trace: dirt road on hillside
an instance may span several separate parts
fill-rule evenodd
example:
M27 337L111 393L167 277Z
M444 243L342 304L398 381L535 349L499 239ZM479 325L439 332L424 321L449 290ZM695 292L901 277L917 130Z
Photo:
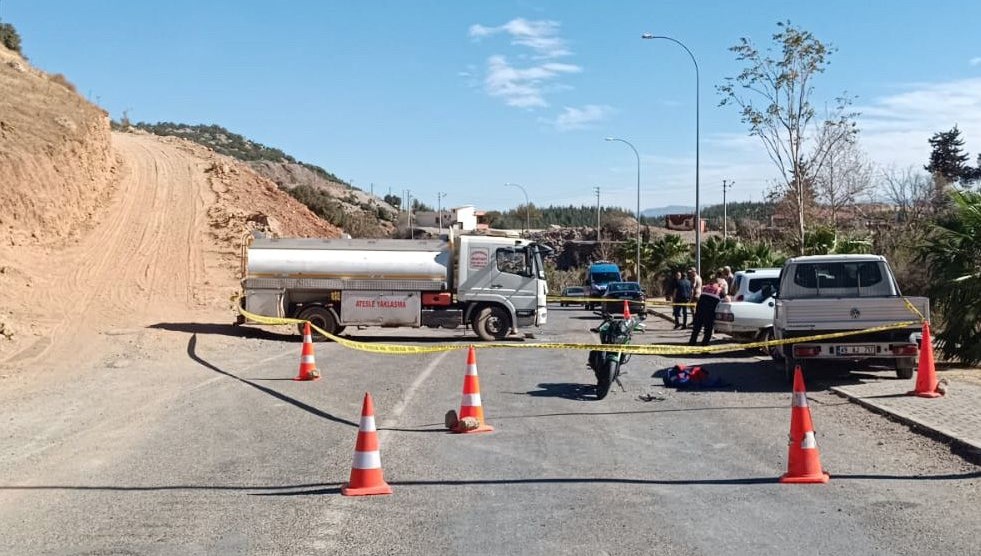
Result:
M16 273L25 278L24 284L8 284L13 289L16 313L31 316L30 333L25 334L18 351L7 356L3 366L22 367L28 365L49 368L70 361L72 365L99 355L101 340L120 331L204 311L214 315L235 285L227 253L221 254L209 232L208 209L217 200L206 173L207 160L187 155L181 144L168 144L152 136L114 133L113 145L121 164L117 191L98 219L99 224L68 248L19 259L15 264Z

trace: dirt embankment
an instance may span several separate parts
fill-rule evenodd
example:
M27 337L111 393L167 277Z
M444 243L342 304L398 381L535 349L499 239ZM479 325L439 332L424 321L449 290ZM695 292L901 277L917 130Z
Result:
M75 93L69 82L59 75L52 76L31 67L18 55L0 46L0 181L3 185L0 189L0 221L5 243L16 245L27 244L54 244L79 234L112 191L114 163L110 143L109 119L106 113Z
M0 67L0 117L3 135L0 141L0 220L5 237L0 244L0 367L16 370L40 361L73 364L104 354L106 338L161 322L231 322L229 297L238 290L239 255L243 239L255 229L286 237L338 237L341 232L245 165L185 140L138 133L110 133L106 114L8 51L3 51Z

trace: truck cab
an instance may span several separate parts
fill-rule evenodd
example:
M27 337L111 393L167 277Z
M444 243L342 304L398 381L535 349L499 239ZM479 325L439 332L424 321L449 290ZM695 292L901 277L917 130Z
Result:
M520 239L508 239L490 236L465 236L459 236L456 276L458 298L467 308L464 318L483 339L501 339L507 331L500 328L515 328L544 325L547 321L546 297L547 293L542 247L532 242Z

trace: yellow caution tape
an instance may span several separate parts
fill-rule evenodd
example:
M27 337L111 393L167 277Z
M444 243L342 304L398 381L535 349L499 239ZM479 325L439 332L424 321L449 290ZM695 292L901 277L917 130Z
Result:
M624 299L598 298L576 297L547 296L547 301L552 302L570 302L578 304L592 303L597 304L614 302L617 303L624 301ZM693 302L687 303L675 303L668 301L663 301L655 299L649 299L644 301L645 305L680 306L686 306L693 307L697 304ZM628 299L626 301L633 301Z
M478 348L547 349L558 349L614 351L633 354L652 355L673 355L713 353L751 349L838 338L908 327L915 325L914 320L857 330L776 340L734 344L722 344L711 346L697 346L662 344L632 344L612 346L608 344L556 343L529 343L493 342L474 344ZM464 349L470 344L440 344L423 346L362 342L351 340L333 335L311 323L311 327L327 338L345 347L367 352L387 354L429 354ZM307 321L293 318L267 317L249 312L236 303L239 313L252 322L269 325L283 325L300 324Z
M914 314L920 319L921 323L928 321L923 314L905 297L902 298L907 309L911 311Z

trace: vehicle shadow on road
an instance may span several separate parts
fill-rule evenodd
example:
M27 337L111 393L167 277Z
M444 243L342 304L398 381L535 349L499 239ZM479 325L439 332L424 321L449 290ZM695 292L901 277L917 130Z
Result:
M260 328L220 323L186 323L158 323L147 326L147 328L194 334L221 335L225 336L299 343L303 338L296 334L272 332Z
M358 423L337 417L273 389L256 383L221 369L200 357L196 353L197 335L193 334L188 343L187 354L192 360L212 371L230 378L252 387L281 401L285 402L314 415L330 421L356 428L360 427Z
M563 383L541 383L537 385L538 390L533 390L523 393L524 394L535 397L555 397L573 400L596 400L596 386L591 384Z
M767 393L790 392L792 387L785 379L783 370L770 361L758 361L745 361L701 362L687 363L689 367L697 365L708 372L711 379L720 381L719 386L703 389L689 388L698 391L722 391ZM842 386L860 384L862 379L877 378L873 375L849 373L847 369L823 368L806 369L804 376L807 391L823 391L835 386ZM662 381L670 368L664 368L654 372L651 376Z

